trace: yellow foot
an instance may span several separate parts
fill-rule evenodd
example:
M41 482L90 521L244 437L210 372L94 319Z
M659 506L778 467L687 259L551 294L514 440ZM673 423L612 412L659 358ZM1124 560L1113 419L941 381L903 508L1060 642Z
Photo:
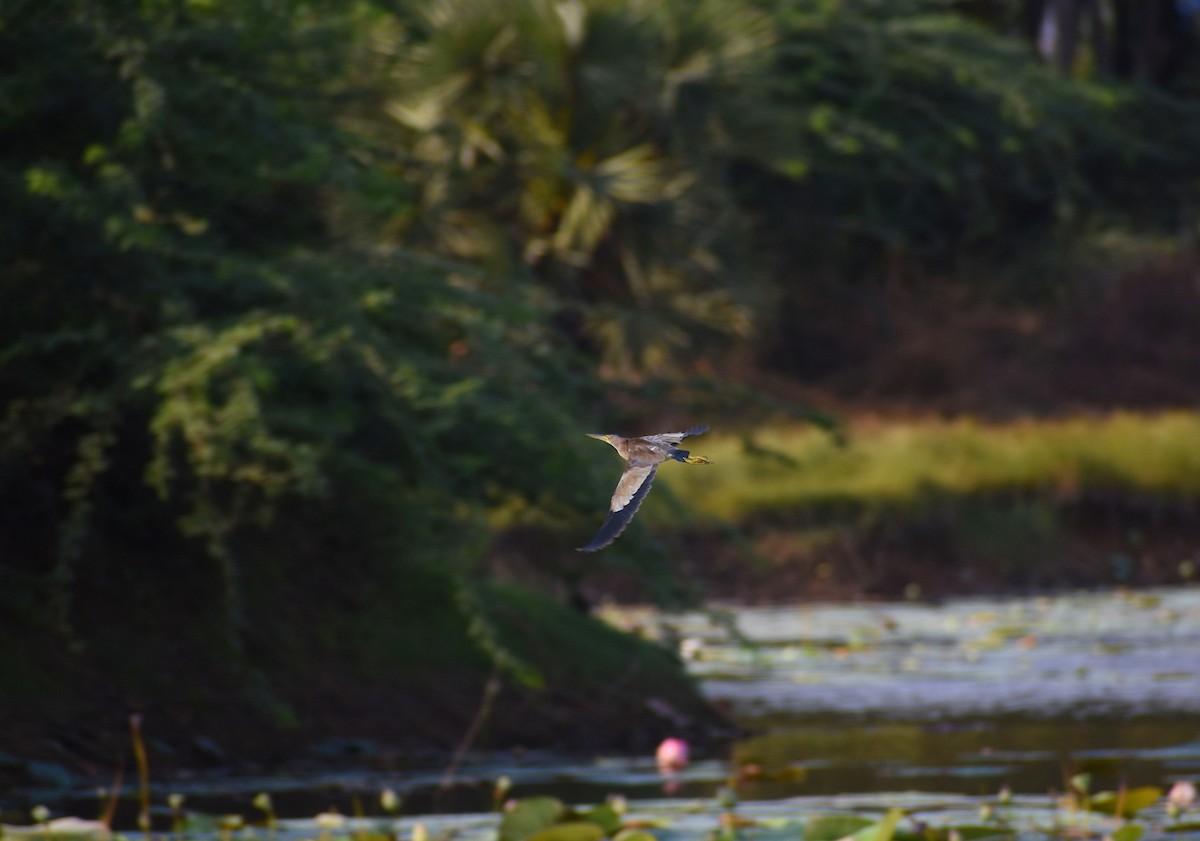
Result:
M711 464L710 460L703 456L689 456L685 458L685 462L691 464Z

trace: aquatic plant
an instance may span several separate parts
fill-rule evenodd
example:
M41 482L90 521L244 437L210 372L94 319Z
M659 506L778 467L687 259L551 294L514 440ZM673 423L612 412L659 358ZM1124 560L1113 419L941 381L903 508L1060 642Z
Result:
M1108 814L1034 797L1014 798L1004 790L982 804L1006 806L1003 816L996 809L974 822L962 803L933 796L918 798L902 794L881 795L876 798L812 798L801 801L742 801L732 787L723 786L710 799L643 802L630 811L622 797L591 805L570 805L556 797L537 795L509 801L500 815L441 815L400 819L391 811L384 821L328 810L305 820L286 819L270 825L252 824L240 813L208 815L192 811L171 836L189 841L446 841L676 841L705 837L719 841L785 841L1037 841L1138 841L1171 837L1183 840L1200 832L1200 825L1165 821L1168 810L1154 811L1170 800L1160 789L1152 801L1149 790L1136 789L1120 794L1122 805ZM0 841L108 841L112 835L104 823L72 817L51 818L49 808L35 807L32 826L0 826ZM380 807L398 808L400 800L386 797L387 788L380 796ZM262 810L269 805L260 794L250 799L247 806ZM1076 778L1072 784L1077 794L1090 780ZM1091 803L1105 802L1106 792L1091 796ZM1142 816L1137 822L1128 819L1134 812ZM1187 793L1180 788L1176 803Z
M498 841L596 841L617 836L624 827L621 818L610 805L602 804L580 811L567 806L557 798L543 796L526 798L514 803L504 813L498 828Z
M1184 812L1191 808L1197 798L1197 793L1195 785L1189 781L1181 781L1174 782L1167 795L1169 815L1176 819Z
M255 808L261 810L265 816L265 823L268 828L273 829L276 824L276 817L273 802L269 793L265 792L261 792L253 798L252 804Z
M671 737L660 743L656 751L656 764L661 774L668 774L678 772L687 767L689 760L689 745L685 740Z

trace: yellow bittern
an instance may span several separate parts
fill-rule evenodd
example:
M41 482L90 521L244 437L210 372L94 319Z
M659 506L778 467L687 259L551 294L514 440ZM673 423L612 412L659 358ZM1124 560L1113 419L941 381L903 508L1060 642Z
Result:
M585 546L579 547L579 551L594 552L611 544L628 526L650 488L659 465L669 459L691 464L710 464L709 460L702 456L692 456L688 451L675 447L686 437L702 434L708 430L708 424L699 424L683 432L663 433L639 437L629 437L613 434L589 434L590 437L605 441L615 448L627 464L613 494L608 515L593 539Z

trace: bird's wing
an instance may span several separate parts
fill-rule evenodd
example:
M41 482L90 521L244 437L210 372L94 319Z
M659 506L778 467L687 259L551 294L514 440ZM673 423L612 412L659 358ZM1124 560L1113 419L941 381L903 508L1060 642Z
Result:
M655 475L657 465L636 465L632 464L626 468L618 482L610 503L610 512L619 512L632 507L631 515L636 510L642 499L648 491Z
M653 439L674 443L678 443L685 438L690 436L703 434L708 431L709 425L705 423L701 423L681 432L674 432L662 433L646 437Z
M657 465L630 466L622 474L612 498L609 513L601 527L591 541L578 551L594 552L609 545L623 532L637 511L650 488L656 473Z

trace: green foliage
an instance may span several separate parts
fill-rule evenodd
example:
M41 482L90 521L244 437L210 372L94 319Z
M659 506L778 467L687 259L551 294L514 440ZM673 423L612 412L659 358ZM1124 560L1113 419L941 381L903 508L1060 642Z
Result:
M1086 799L1086 808L1093 811L1116 816L1127 819L1133 818L1139 812L1160 801L1164 794L1163 789L1153 786L1143 786L1114 792L1110 791L1099 792Z
M397 55L393 93L385 108L400 129L398 140L409 153L406 170L421 189L416 204L395 220L394 229L444 254L477 261L507 275L520 267L560 301L560 319L596 348L611 370L624 373L660 369L695 347L697 337L748 332L747 291L728 281L727 272L746 276L749 263L738 253L737 222L718 168L725 123L722 103L773 37L769 19L737 0L667 3L626 0L555 4L515 0L459 0L449 3L415 3L417 12L391 44Z
M904 815L904 811L898 808L890 808L881 820L871 826L862 828L851 835L854 841L891 841L901 820Z
M1113 841L1139 841L1145 833L1145 827L1140 824L1131 823L1120 827L1112 833Z
M586 821L563 822L547 828L529 837L533 841L599 841L606 836L604 830L596 824Z
M634 401L689 409L672 390L676 368L751 332L752 316L826 268L839 283L914 259L936 263L973 249L1015 250L1095 212L1140 212L1163 228L1178 224L1197 187L1190 151L1200 144L1196 107L1158 94L1065 80L1041 68L1025 49L952 13L948 3L690 0L368 2L27 0L0 13L0 494L0 630L52 629L79 652L98 639L170 662L176 645L205 650L213 664L249 667L278 653L344 652L360 639L379 647L354 663L366 674L385 671L379 651L417 649L397 633L468 631L424 653L488 660L530 686L544 677L526 637L472 572L494 522L534 521L560 533L594 514L613 465L601 454L580 456L578 433L606 414L596 374L659 374ZM1170 477L1190 460L1112 465L1083 453L1074 468L1103 485L1113 470ZM745 410L742 393L715 382L701 399ZM917 469L864 478L884 498ZM154 635L159 618L188 615L177 642ZM761 286L765 266L780 267L779 295ZM756 505L776 480L756 472ZM393 605L411 611L411 623L388 623ZM979 477L935 473L929 480L972 483ZM308 617L302 592L326 598Z
M874 827L876 823L868 818L852 815L822 815L809 820L805 823L804 832L804 841L834 841Z
M1194 209L1198 186L1184 150L1195 147L1200 121L1198 106L1145 90L1067 79L1041 63L1028 46L965 18L944 0L844 3L815 0L780 0L771 4L779 30L774 65L746 92L737 147L744 162L745 191L771 252L810 267L797 296L826 276L837 284L947 273L962 274L964 284L979 284L970 267L987 263L990 274L1072 234L1097 214L1135 224L1155 223L1177 231ZM1042 294L1057 281L1042 274L1025 283L1025 292Z
M523 588L509 585L491 585L483 600L488 609L487 619L495 630L495 641L500 647L521 657L523 661L535 665L548 686L564 687L607 687L610 682L637 678L646 692L686 705L687 699L678 695L673 674L677 665L674 655L660 646L640 640L630 640L627 635L579 611ZM582 640L586 640L587 657L579 657Z
M531 797L519 801L515 807L504 814L499 829L499 841L520 841L537 833L559 821L566 810L563 802L551 797Z
M517 500L569 517L588 504L571 472L577 408L597 394L550 329L544 305L517 290L498 294L473 270L393 249L387 253L339 243L325 209L339 195L357 191L355 156L365 143L337 129L338 67L355 48L362 10L337 4L272 3L102 4L61 2L6 15L0 34L5 54L23 57L0 98L0 129L11 152L0 165L5 235L0 240L2 358L0 452L5 567L40 583L47 608L21 616L82 642L109 618L108 608L150 600L208 598L235 663L267 589L246 593L246 583L273 581L263 568L283 564L287 575L311 582L328 560L318 548L349 558L367 579L387 568L441 562L449 574L464 573L483 542L485 509ZM333 513L363 520L357 530L327 519ZM290 557L263 542L285 533ZM184 560L207 557L208 581ZM180 593L162 584L180 574Z
M922 253L941 251L992 232L1002 223L1006 205L1019 202L1027 215L1061 194L1070 195L1073 169L1059 166L1073 142L1073 119L1047 119L1047 109L1063 104L1063 83L1028 59L1023 49L953 15L942 2L916 2L897 4L787 3L780 10L779 69L766 84L771 103L784 110L782 155L773 156L772 168L795 184L802 203L793 226L818 228L822 233Z
M610 837L621 837L623 824L619 816L607 805L599 806L580 812L569 808L556 798L543 796L520 799L502 816L498 831L498 841L597 841Z

